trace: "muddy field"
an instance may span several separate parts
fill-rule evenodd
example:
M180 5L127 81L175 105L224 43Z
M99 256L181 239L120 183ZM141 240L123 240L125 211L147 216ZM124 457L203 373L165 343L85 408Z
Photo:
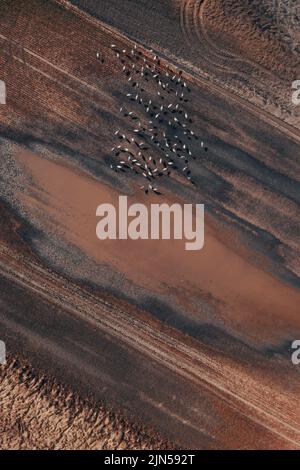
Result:
M121 9L119 0L72 0L71 3L79 7L137 41L153 46L172 61L180 61L184 68L216 85L220 86L257 105L261 106L270 113L299 128L299 110L291 103L291 84L299 75L300 30L296 9L297 3L284 0L166 0L155 1L123 0Z
M172 449L172 445L158 438L154 432L150 433L132 423L128 423L125 419L108 409L89 399L84 400L71 390L57 384L55 380L38 373L22 360L10 358L2 374L0 397L1 410L0 445L0 449L31 450L103 450L115 450Z
M136 445L136 433L122 443L122 448L163 446L167 439L180 447L205 449L248 448L296 448L300 446L299 406L300 372L291 362L291 341L300 337L299 295L299 139L296 110L283 113L281 103L286 100L290 74L295 74L295 50L282 39L275 27L267 29L237 1L186 2L160 2L124 1L124 10L117 13L117 2L17 0L0 2L4 12L0 19L0 70L7 89L7 104L0 107L0 215L0 333L11 355L20 355L44 376L49 375L81 397L92 396L101 406L119 410L138 426L153 429L163 438L148 439L147 434ZM158 130L173 139L177 131L193 156L189 161L190 179L179 164L167 177L152 178L160 193L139 189L146 183L141 171L115 171L112 150L118 145L121 132L132 142L136 125L129 112L144 122L147 110L131 97L133 86L123 69L132 68L134 53L159 76L180 78L187 85L180 104L189 117L190 135L168 123L169 114L157 120ZM127 194L130 202L205 203L205 247L199 252L185 252L183 241L150 240L97 240L95 210L101 202L116 204L120 194ZM65 443L54 433L49 443L32 436L30 430L22 440L8 433L8 423L0 438L4 447L55 447L72 446L72 432ZM142 83L146 97L159 112L162 102L171 104L172 94L158 93L158 82L150 77ZM23 382L15 391L13 370L3 370L4 394L23 394ZM114 436L97 439L91 426L91 446L117 448ZM160 148L144 132L152 160L161 158ZM235 14L235 25L228 17L228 5ZM26 417L20 417L19 430L27 427ZM199 36L210 28L206 43ZM33 399L30 392L25 397L29 407ZM75 436L74 447L82 446ZM269 43L273 52L265 53ZM161 20L158 37L157 18Z

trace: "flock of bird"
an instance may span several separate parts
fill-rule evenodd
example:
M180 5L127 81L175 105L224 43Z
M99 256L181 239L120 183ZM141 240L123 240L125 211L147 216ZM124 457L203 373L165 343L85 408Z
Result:
M184 80L181 72L173 74L169 71L161 71L160 60L152 51L153 57L147 60L135 44L132 50L119 49L116 45L111 44L112 50L121 63L122 69L127 81L127 91L126 96L128 105L123 104L120 109L121 115L131 121L132 130L128 136L119 129L113 133L118 142L112 149L112 161L110 165L113 170L117 172L132 171L143 178L146 182L140 187L146 193L153 192L160 195L156 182L157 178L170 175L172 170L178 171L193 184L190 167L191 160L195 158L190 147L193 140L200 139L190 127L192 120L184 109L184 104L189 101L188 96L191 91L188 85ZM208 151L202 140L200 146L202 150Z

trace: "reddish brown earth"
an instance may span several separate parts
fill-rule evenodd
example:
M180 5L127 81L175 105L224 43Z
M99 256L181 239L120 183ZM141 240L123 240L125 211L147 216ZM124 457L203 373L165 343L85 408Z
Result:
M71 3L79 7L137 41L153 47L171 59L183 63L184 67L214 83L260 106L299 129L299 109L291 103L291 85L293 80L299 78L300 27L292 16L292 5L296 3L288 0L166 0L155 1L123 0L121 10L118 0L71 0Z
M35 371L27 364L19 360L10 360L1 372L0 407L0 447L3 451L7 449L24 450L118 450L171 449L173 447L161 439L152 432L152 434L139 427L127 422L124 418L90 399L83 399L71 390L61 386L48 376L43 376Z
M187 108L195 130L205 141L209 152L202 154L197 143L192 143L196 159L192 164L194 187L174 173L159 185L163 195L146 197L139 188L140 182L135 176L111 172L108 163L116 126L130 135L133 125L119 113L129 87L110 45L115 42L120 49L133 47L133 41L120 32L72 7L67 1L0 1L4 11L0 19L2 47L0 56L1 76L7 87L7 106L0 106L0 216L0 333L11 356L22 356L41 377L54 377L59 385L47 387L42 399L37 395L35 410L27 380L17 385L18 371L9 366L3 373L2 397L16 396L16 406L24 393L24 408L12 408L13 416L22 415L21 426L9 420L7 408L1 439L5 447L81 447L76 419L63 442L60 432L42 440L44 413L53 430L57 424L52 414L51 389L60 396L57 410L64 424L68 412L61 386L77 397L93 396L79 422L91 432L91 445L113 448L118 445L118 421L100 436L86 417L92 408L101 420L107 409L121 409L125 422L138 424L121 443L128 449L136 445L140 426L155 430L163 439L142 433L141 444L154 448L169 439L178 447L206 449L251 448L295 449L300 446L299 371L291 362L291 342L300 336L299 301L299 130L257 106L229 90L218 71L208 67L215 80L208 79L200 66L207 63L196 55L192 68L184 48L169 51L164 39L182 31L176 8L165 14L162 21L171 21L156 49L162 56L160 70L174 71L178 65L192 90ZM181 242L148 241L100 242L95 238L97 204L117 201L119 194L127 194L131 202L204 202L206 210L205 246L202 252L187 253ZM259 58L246 72L263 66L262 78L268 75L269 60L261 56L264 46L257 47ZM40 435L23 431L28 425L26 410L38 417ZM148 47L151 36L141 37L138 47L145 60L152 60ZM272 57L279 63L282 54L291 55L278 44ZM225 63L237 78L240 68L234 68L226 55ZM155 97L155 85L149 82L147 92ZM222 12L222 2L213 2L216 12ZM249 40L254 48L260 37L253 35ZM237 52L245 58L246 50L241 43ZM158 16L154 6L148 21ZM265 36L260 44L278 39ZM236 92L236 82L225 73ZM224 46L230 47L233 30ZM94 402L103 404L99 413ZM146 14L149 3L138 14ZM95 58L98 50L104 62ZM250 29L246 19L244 34ZM129 25L132 17L123 15Z

